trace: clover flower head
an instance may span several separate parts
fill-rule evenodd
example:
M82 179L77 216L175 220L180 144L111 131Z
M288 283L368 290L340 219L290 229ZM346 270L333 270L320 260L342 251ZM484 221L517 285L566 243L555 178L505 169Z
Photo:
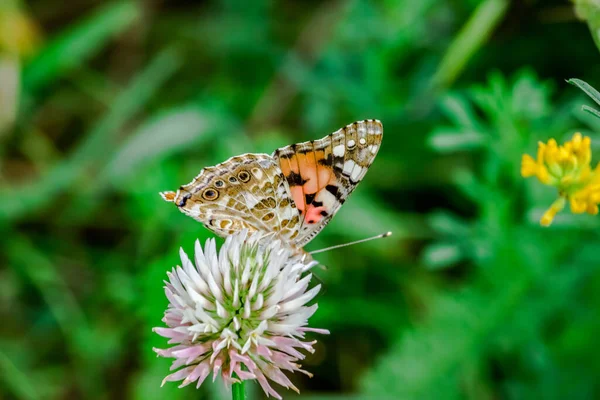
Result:
M317 304L306 306L318 293L320 285L307 289L312 275L308 272L317 262L307 263L292 250L276 239L265 244L257 235L242 231L228 237L218 253L214 239L208 239L203 249L196 240L194 264L182 249L180 253L182 265L169 272L165 292L170 303L163 319L168 328L153 328L160 335L167 338L174 346L167 349L154 349L159 356L175 358L171 368L174 372L166 377L162 382L183 380L180 387L196 382L198 388L212 371L213 381L219 374L227 385L244 380L257 380L267 395L280 399L280 395L271 387L269 380L288 388L299 391L282 371L309 373L303 370L298 362L304 358L302 351L314 352L315 341L305 341L305 333L309 331L326 334L328 330L308 328L308 319L317 309Z
M572 139L559 146L554 138L545 143L541 142L538 145L537 159L526 154L522 156L521 175L526 178L535 176L543 184L556 187L558 191L558 197L543 215L539 223L545 226L550 225L557 213L563 209L568 200L572 213L582 213L597 214L600 201L600 164L592 170L591 163L591 139L576 132Z

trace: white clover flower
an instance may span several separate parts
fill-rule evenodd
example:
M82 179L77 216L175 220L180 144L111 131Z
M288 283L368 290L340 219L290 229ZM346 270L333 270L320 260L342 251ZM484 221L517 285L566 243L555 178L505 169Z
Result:
M163 319L169 328L153 328L160 335L170 339L168 343L176 345L167 349L153 349L161 356L175 358L170 370L178 370L165 378L162 382L183 380L180 388L196 381L198 388L212 371L214 380L219 373L227 385L244 380L256 379L269 397L282 398L269 384L267 379L299 392L282 370L301 372L310 376L297 362L305 357L299 350L314 352L313 346L316 342L303 341L307 331L328 334L328 330L308 328L308 319L317 309L317 304L306 306L316 295L320 289L319 285L307 291L312 274L307 273L317 262L305 263L278 240L259 244L259 235L249 235L245 230L228 237L218 253L214 239L207 240L203 251L198 240L195 245L195 267L183 250L179 251L182 265L167 273L169 278L165 288L166 295L170 302Z

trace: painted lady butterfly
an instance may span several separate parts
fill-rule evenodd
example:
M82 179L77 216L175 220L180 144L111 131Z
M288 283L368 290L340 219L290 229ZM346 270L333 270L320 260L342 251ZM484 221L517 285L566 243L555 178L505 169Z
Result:
M243 229L260 232L266 236L275 234L298 252L324 228L365 175L377 154L382 140L383 126L379 120L364 120L346 126L320 140L299 143L277 149L272 155L251 153L233 157L217 166L203 168L192 182L179 188L178 192L160 192L163 199L174 204L184 213L202 223L210 230L220 236L226 236Z

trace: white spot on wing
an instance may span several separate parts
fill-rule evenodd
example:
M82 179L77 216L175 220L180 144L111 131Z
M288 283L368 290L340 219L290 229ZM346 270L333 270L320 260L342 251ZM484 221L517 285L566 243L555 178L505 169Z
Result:
M337 157L341 157L344 155L345 151L344 147L343 145L339 145L333 148L333 155Z
M353 160L347 160L344 164L343 168L343 172L344 174L349 175L353 169L356 164L355 164Z
M258 179L262 179L263 173L260 168L253 168L252 171L253 175Z
M369 147L369 151L370 150L372 154L376 154L378 146L376 145L370 145Z
M351 176L350 175L351 180L356 182L358 180L361 173L362 169L360 166L356 165L355 166L352 171Z
M352 139L350 139L347 143L348 148L351 148L355 146L355 141Z
M361 138L359 141L360 144L362 145L366 144L366 142L365 138Z
M321 202L322 202L324 207L328 211L333 209L337 202L336 198L333 194L326 190L322 190L320 191L319 191L315 199L316 201Z

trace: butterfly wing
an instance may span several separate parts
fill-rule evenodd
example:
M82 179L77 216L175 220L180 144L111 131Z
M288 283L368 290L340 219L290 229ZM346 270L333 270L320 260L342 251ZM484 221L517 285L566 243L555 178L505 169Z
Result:
M383 134L383 126L379 120L364 120L346 126L323 139L291 145L276 150L273 154L273 159L278 163L288 185L289 194L296 206L299 217L299 234L293 238L293 242L297 247L302 247L318 234L331 219L364 176L372 163L379 149Z
M293 201L289 198L287 184L277 162L268 154L244 154L230 159L213 167L204 168L192 182L183 186L176 192L161 192L163 199L173 203L184 213L202 223L210 230L223 237L243 229L261 232L264 236L275 233L291 240L298 234L295 228L299 223L299 217Z

